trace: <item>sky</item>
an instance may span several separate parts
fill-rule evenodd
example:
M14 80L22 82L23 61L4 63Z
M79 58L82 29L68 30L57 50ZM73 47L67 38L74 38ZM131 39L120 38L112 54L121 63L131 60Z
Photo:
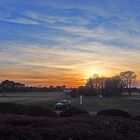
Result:
M110 76L118 74L122 71L133 70L137 75L137 79L140 80L140 5L140 0L0 0L0 81L7 79L16 81L35 86L40 85L46 86L55 85L65 85L71 87L79 86L85 84L87 78L95 73L104 76Z

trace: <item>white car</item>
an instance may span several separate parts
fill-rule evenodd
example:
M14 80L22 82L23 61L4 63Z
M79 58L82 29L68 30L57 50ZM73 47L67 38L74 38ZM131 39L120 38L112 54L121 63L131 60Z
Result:
M70 107L71 107L71 101L67 100L61 100L61 101L55 104L55 109L58 110L66 109Z

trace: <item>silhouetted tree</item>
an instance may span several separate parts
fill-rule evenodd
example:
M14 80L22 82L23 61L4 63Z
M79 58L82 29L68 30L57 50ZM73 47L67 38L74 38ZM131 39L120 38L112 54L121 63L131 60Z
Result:
M13 81L5 80L1 82L0 87L1 91L17 91L22 89L25 88L25 84L17 83L16 83Z
M91 95L95 95L94 91L90 88L85 86L80 86L77 90L78 94L83 95L90 96Z
M99 75L95 74L87 80L86 87L88 87L94 90L99 91L102 89L103 89L104 85L104 82L106 78L104 77L100 77Z
M105 95L109 96L116 95L120 95L121 94L124 87L124 84L120 77L121 76L113 76L115 77L107 78L105 81L105 85L103 90Z
M135 72L131 71L124 71L126 72L122 72L121 71L120 76L122 80L125 85L125 87L126 87L129 94L130 96L131 94L131 88L132 84L134 84L136 79L136 75Z
M119 77L121 76L114 76L109 78L105 77L101 77L96 74L94 75L92 76L94 77L91 77L87 80L86 87L88 87L93 90L93 91L97 93L97 95L103 95L107 96L120 95L124 86L124 84L121 78Z
M105 87L105 80L108 78L104 77L100 77L99 75L95 74L87 80L86 87L90 88L91 89L96 93L98 94L102 94Z
M12 81L7 80L3 81L2 80L1 84L0 84L3 89L7 89L14 88L14 84L16 84Z

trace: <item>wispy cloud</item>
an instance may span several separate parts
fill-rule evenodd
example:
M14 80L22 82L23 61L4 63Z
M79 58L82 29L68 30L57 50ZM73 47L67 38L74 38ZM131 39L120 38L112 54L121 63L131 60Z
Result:
M36 80L43 83L46 81L50 84L55 83L67 84L70 82L66 79L70 79L73 77L74 84L78 84L84 83L83 79L85 79L93 73L97 73L110 75L115 74L121 71L133 68L139 76L140 74L139 70L140 68L139 64L140 60L139 54L140 50L139 44L140 44L139 36L140 38L139 11L138 6L140 3L132 2L128 0L126 4L121 1L102 1L94 0L96 1L88 0L86 1L76 0L62 0L58 2L58 0L38 1L21 1L15 0L14 2L5 0L7 1L0 4L1 9L0 12L0 62L0 69L1 75L0 79L3 79L7 75L12 78L17 77L14 79L26 81L26 82L30 83ZM6 69L11 69L7 73ZM129 9L127 5L131 6Z
M24 24L27 25L25 24L30 25L36 25L39 23L35 21L33 21L33 20L21 17L15 19L1 18L0 19L1 21L13 23L22 24Z

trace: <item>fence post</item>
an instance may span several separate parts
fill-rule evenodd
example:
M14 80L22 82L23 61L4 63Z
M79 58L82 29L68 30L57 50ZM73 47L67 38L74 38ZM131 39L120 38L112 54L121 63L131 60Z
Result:
M84 104L83 103L83 97L84 96L80 95L80 105Z

